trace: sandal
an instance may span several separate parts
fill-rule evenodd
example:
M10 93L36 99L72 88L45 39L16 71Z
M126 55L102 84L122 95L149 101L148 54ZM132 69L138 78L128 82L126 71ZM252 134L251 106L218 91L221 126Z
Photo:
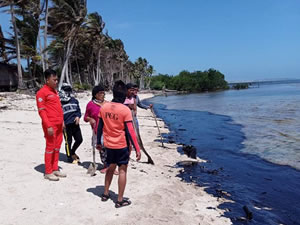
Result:
M100 173L105 174L108 168L107 167L100 170Z
M80 161L80 157L76 154L75 155L76 159L79 161Z
M101 201L105 202L106 201L109 199L110 199L110 195L102 194L101 197Z
M118 200L115 204L115 208L120 208L126 206L128 206L132 203L130 202L132 201L128 200L123 199L123 200L119 202Z

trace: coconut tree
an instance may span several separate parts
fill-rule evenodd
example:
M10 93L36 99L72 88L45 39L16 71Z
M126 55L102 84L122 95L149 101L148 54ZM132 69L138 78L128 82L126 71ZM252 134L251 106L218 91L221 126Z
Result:
M124 48L124 45L122 41L123 40L117 39L113 41L115 42L114 49L116 61L118 63L120 63L120 68L119 75L120 73L119 79L123 80L124 78L124 62L128 60L128 57Z
M146 70L146 76L145 78L146 88L149 88L151 80L151 77L154 72L154 69L152 65L149 65Z
M24 85L22 72L21 63L20 44L18 38L18 31L16 23L15 10L15 8L16 4L22 2L22 0L17 1L11 0L0 0L0 8L3 8L6 7L10 9L6 10L7 13L8 11L11 15L11 20L13 27L15 43L17 59L18 78L18 85L20 88L24 88L25 87Z
M12 59L16 59L17 58L16 54L15 41L13 35L12 36L11 34L12 38L5 38L5 37L1 29L1 25L0 28L0 58L3 60L0 60L6 63L9 63Z
M135 65L136 69L135 72L135 76L138 81L139 81L139 85L140 89L143 89L144 87L144 79L146 75L147 65L148 67L148 61L144 58L140 57L136 60Z
M6 40L3 34L2 29L0 24L0 56L2 59L2 61L7 62L8 58L6 51Z
M31 78L35 75L36 67L36 63L41 59L37 52L37 41L39 32L40 24L40 13L41 15L40 6L40 0L24 0L17 4L16 13L21 19L16 18L16 24L18 28L19 32L20 47L21 51L21 56L27 60L28 70L29 74ZM30 66L30 65L33 65L33 74Z
M48 0L39 1L39 11L40 19L39 17L40 24L40 28L38 34L39 51L41 59L43 71L46 71L44 70L48 69L48 54L47 50L48 42L48 11L49 7ZM42 43L41 38L41 34L43 31L43 46ZM44 23L42 26L41 23L44 22Z
M105 24L100 15L96 12L92 13L89 13L87 17L87 21L86 25L87 29L86 30L89 35L91 40L93 44L93 54L96 54L97 63L96 64L96 75L94 81L95 85L99 84L101 80L101 51L103 47L104 42L106 38L102 33L103 30L105 26Z
M43 66L43 70L48 69L48 60L47 49L46 51L47 47L47 43L48 39L47 41L48 29L48 14L49 16L48 11L49 7L48 6L48 0L44 0L45 10L44 14L45 16L44 33L44 44L43 51L41 48Z
M128 83L133 82L135 78L134 79L135 75L135 65L132 61L128 60L124 63L125 82Z
M105 35L105 39L103 45L103 51L102 49L104 60L103 67L106 73L105 72L106 75L103 80L103 84L104 82L110 88L112 88L114 80L114 64L116 59L115 50L116 46L116 42L106 33Z
M50 34L54 37L58 37L62 39L64 44L64 60L59 83L59 89L65 80L70 83L69 75L68 72L69 60L71 56L73 48L75 44L77 37L77 33L79 30L85 19L86 13L87 12L86 5L86 1L80 0L52 0L52 5L49 9L48 25L48 30Z

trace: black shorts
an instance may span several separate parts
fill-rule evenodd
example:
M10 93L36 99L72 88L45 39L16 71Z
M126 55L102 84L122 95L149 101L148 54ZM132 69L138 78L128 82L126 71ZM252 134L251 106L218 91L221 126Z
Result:
M113 164L117 164L119 166L123 165L127 165L129 161L129 151L128 147L124 147L126 148L118 149L114 149L106 148L107 153L107 157L106 161L108 165Z

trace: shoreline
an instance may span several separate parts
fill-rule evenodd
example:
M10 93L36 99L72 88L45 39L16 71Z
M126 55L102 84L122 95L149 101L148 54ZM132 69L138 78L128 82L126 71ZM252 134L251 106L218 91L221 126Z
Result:
M93 178L86 174L87 168L92 159L90 143L91 132L89 125L81 120L80 124L84 140L83 144L78 148L78 154L82 161L82 166L75 165L66 163L64 145L61 146L59 166L67 173L68 177L57 182L51 182L43 178L43 158L45 143L42 132L41 122L36 109L34 96L12 93L0 93L0 116L2 136L0 140L2 144L0 148L2 154L0 166L0 178L2 186L0 192L2 212L0 224L50 224L54 222L58 224L158 224L231 224L230 219L223 217L224 211L217 207L227 200L207 194L202 187L181 181L179 176L181 169L175 165L180 161L189 159L184 155L180 155L177 144L163 143L168 148L162 148L156 125L150 110L138 109L138 116L141 134L146 150L154 160L155 165L146 164L147 159L144 154L139 164L132 158L129 163L128 174L128 181L124 197L129 197L132 201L132 205L121 209L115 209L113 201L101 202L100 196L103 192L104 176L98 170ZM83 115L87 103L91 97L90 93L85 92L77 94ZM117 188L117 177L115 176L112 183L111 190L112 199L116 200ZM162 133L169 133L163 121L159 119L158 122ZM153 97L153 94L145 94L141 93L139 98L143 99ZM111 94L107 94L106 99L111 101ZM100 159L96 154L96 161L99 165Z
M251 223L256 224L289 224L298 221L297 216L299 213L299 193L297 192L300 175L298 170L290 166L283 166L268 161L254 154L243 152L245 136L243 129L243 125L235 122L232 117L227 115L217 114L207 111L197 111L188 109L172 109L173 104L177 104L183 101L174 98L169 101L163 99L165 97L158 97L150 103L158 104L161 101L165 104L157 107L159 113L166 123L170 125L170 134L165 137L168 140L176 141L176 143L189 143L195 146L198 150L197 155L201 158L207 160L207 162L201 163L197 166L189 168L184 168L184 172L178 176L186 182L205 187L206 192L216 197L223 197L231 201L225 202L218 207L226 211L225 216L231 219L232 223L237 224L245 223L252 217ZM193 118L197 118L201 122L197 123L193 122ZM183 99L186 101L194 101L191 99ZM166 110L165 106L170 107Z

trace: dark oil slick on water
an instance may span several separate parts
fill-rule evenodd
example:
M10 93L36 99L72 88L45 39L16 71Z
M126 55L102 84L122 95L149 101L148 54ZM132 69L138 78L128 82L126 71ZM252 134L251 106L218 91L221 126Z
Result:
M188 167L184 167L178 177L187 182L193 182L205 188L207 192L217 197L223 197L232 201L223 203L218 207L226 210L225 215L235 224L300 224L300 193L299 189L300 181L300 171L290 166L279 165L266 160L262 154L257 154L250 151L252 145L247 142L248 134L245 133L247 124L238 123L230 116L223 114L197 110L170 109L170 106L176 102L176 95L174 98L159 96L150 100L155 106L156 113L166 122L171 131L171 134L165 134L164 138L166 142L174 140L178 143L191 144L197 148L197 155L201 158L206 159L207 163L202 163L195 166ZM246 211L250 212L253 216L251 220L243 219L247 217ZM185 101L195 101L194 97L187 95ZM184 108L184 105L180 105L173 108ZM248 138L255 143L255 139ZM178 150L182 153L182 148ZM272 141L268 144L273 145ZM165 105L160 104L162 101ZM264 137L256 137L260 139Z

